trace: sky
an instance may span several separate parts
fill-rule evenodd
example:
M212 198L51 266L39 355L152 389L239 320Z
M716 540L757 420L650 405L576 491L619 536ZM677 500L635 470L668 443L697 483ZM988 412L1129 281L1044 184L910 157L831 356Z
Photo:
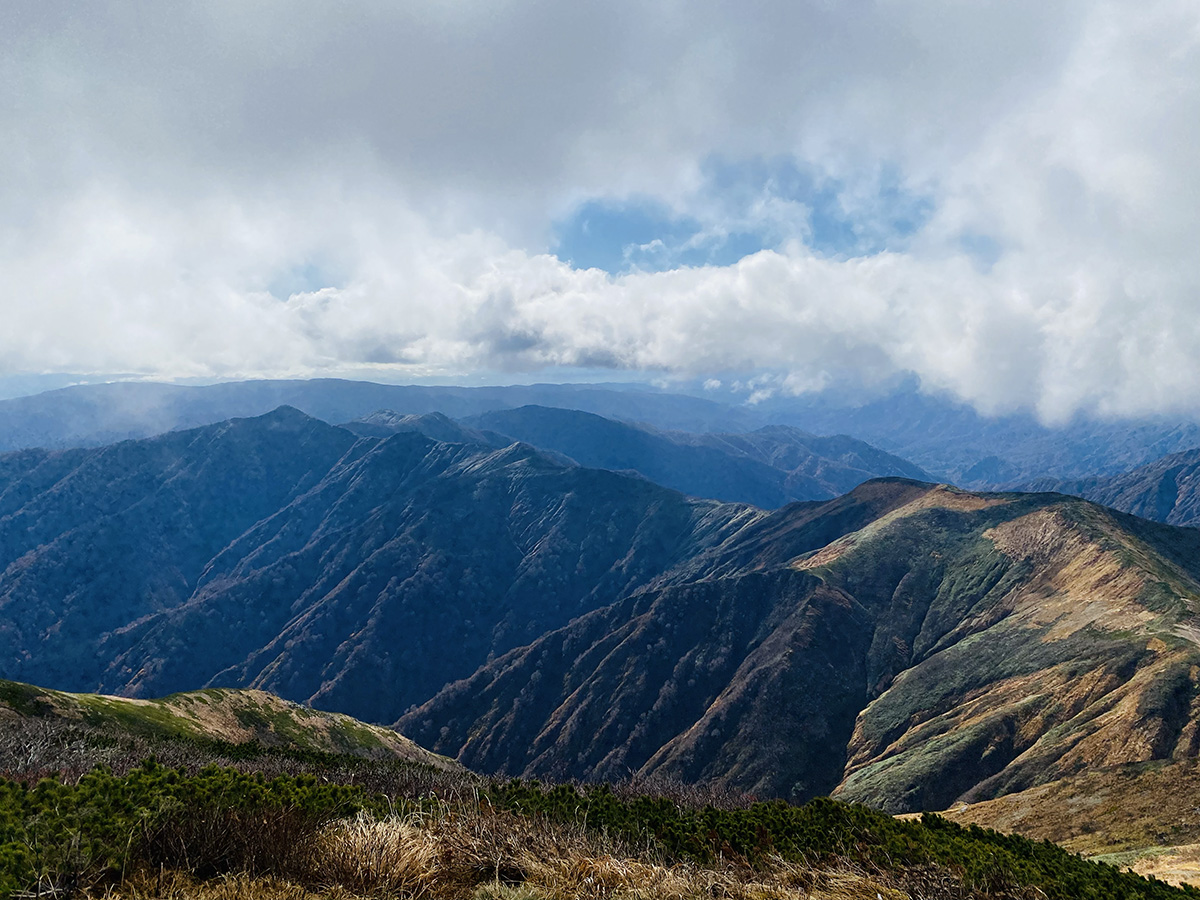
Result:
M161 379L344 376L396 382L436 379L467 383L586 379L705 383L714 395L783 396L906 377L992 413L1027 410L1052 423L1074 416L1200 415L1200 5L1193 0L1057 2L1053 0L747 0L320 2L93 3L5 0L0 6L0 378L123 376Z

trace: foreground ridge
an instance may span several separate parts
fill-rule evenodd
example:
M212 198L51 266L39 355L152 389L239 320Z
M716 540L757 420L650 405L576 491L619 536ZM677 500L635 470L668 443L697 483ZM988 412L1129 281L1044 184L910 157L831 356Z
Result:
M690 807L662 796L563 785L552 789L525 783L491 784L468 793L370 795L359 786L312 775L265 777L226 768L173 769L148 761L122 776L98 769L71 783L43 780L35 789L0 778L0 893L57 895L68 892L136 897L301 896L310 893L550 900L573 898L727 897L736 900L886 897L890 900L950 900L967 896L989 900L1198 897L1197 889L1181 889L1074 857L1062 849L926 816L918 821L900 821L870 810L822 798L799 808L779 802L734 808Z

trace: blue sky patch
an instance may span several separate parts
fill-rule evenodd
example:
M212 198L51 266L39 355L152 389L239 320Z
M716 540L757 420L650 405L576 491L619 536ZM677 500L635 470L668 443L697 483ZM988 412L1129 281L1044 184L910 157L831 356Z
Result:
M1003 253L1003 248L997 240L987 235L973 232L966 232L959 239L959 243L963 250L968 254L979 269L985 272L990 271Z
M697 218L676 215L665 205L651 198L632 198L624 201L590 200L578 207L572 215L556 225L556 256L578 268L598 268L614 273L632 271L661 271L685 266L726 265L764 248L758 236L746 233L711 234Z
M686 202L687 211L676 211L654 197L596 198L585 202L554 226L554 253L577 268L597 267L615 274L634 270L661 271L682 266L727 265L762 249L774 249L791 240L800 240L822 255L845 257L869 255L905 247L908 238L927 222L933 210L932 199L907 191L896 169L882 168L868 179L847 183L784 157L730 161L713 157L703 166L704 186Z
M320 263L307 260L288 269L277 272L266 287L268 292L277 299L285 301L294 294L314 292L327 287L341 286L342 280L330 267Z

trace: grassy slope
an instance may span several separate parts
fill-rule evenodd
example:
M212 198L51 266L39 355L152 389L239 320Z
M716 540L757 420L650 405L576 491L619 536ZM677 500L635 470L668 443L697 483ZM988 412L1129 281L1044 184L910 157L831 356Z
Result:
M1178 883L1200 884L1200 760L1192 759L1171 762L1152 762L1086 772L995 799L973 804L959 804L942 814L961 824L974 824L1039 840L1050 840L1082 855L1099 858Z
M253 742L265 748L279 748L380 759L396 759L444 768L459 768L457 764L423 749L394 730L361 722L346 715L314 710L256 690L211 689L175 694L156 700L127 699L103 695L61 692L0 679L0 718L16 716L59 719L153 737L215 740L237 745Z
M1045 496L931 494L795 564L883 611L876 628L875 647L888 648L872 664L883 689L859 715L839 796L899 811L942 808L961 795L964 800L990 798L1089 769L1195 755L1200 711L1194 612L1200 592L1194 573L1171 559L1186 556L1124 518L1083 502Z

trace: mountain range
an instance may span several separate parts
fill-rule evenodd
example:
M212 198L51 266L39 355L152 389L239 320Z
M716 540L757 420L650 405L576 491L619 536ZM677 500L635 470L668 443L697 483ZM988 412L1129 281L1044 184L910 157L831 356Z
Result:
M785 423L819 434L848 434L916 463L943 480L974 489L1000 488L1021 485L1040 478L1063 480L1120 474L1169 454L1200 447L1200 427L1194 419L1162 416L1126 419L1078 413L1064 422L1046 423L1027 411L984 413L947 395L926 391L914 380L906 379L874 391L833 389L795 397L778 395L754 405L754 413L771 422Z
M1195 756L1200 738L1196 604L1200 596L1200 531L1159 525L1060 494L978 494L904 478L873 479L834 500L793 503L775 510L689 497L639 476L581 466L518 442L496 449L482 420L465 441L433 440L422 431L473 426L384 415L360 427L385 434L364 436L283 407L267 415L93 449L29 450L0 457L0 676L67 689L146 697L202 687L249 687L398 728L425 746L486 772L577 778L663 777L794 799L830 792L894 811L942 808L956 800L996 797L1089 768Z
M28 451L0 458L0 652L6 677L69 689L157 695L207 684L252 684L377 722L389 721L454 678L467 676L485 661L651 581L665 570L758 513L753 508L692 499L638 478L561 463L519 443L500 450L433 441L416 432L366 439L285 408L269 415L92 450Z
M414 417L383 410L345 425L357 434L379 436L402 431L417 431L435 440L475 443L498 448L520 440L556 457L589 467L636 473L652 481L690 495L774 508L796 500L831 499L874 477L895 476L932 480L932 476L912 464L845 435L818 437L787 426L767 426L747 433L697 433L661 430L580 411L530 405L468 417L457 423L437 413Z
M138 382L79 385L0 401L0 451L40 447L57 449L101 445L220 422L231 418L260 416L286 404L329 423L344 423L385 409L405 414L440 413L452 419L529 404L570 408L652 424L657 427L693 431L725 430L738 431L766 424L750 413L736 407L701 398L663 392L636 385L549 384L482 387L390 385L330 379L231 382L200 386Z
M779 394L750 404L745 393L699 390L691 395L638 384L519 385L502 387L410 386L321 379L306 381L251 381L198 386L136 382L81 385L0 401L0 450L93 446L266 413L287 404L332 424L347 423L386 409L406 416L438 412L456 420L532 405L582 411L663 431L730 434L750 432L772 425L789 426L814 435L849 435L920 467L935 479L974 489L1014 487L1042 479L1061 481L1118 475L1170 454L1200 447L1200 426L1187 419L1155 418L1125 421L1082 415L1062 424L1047 425L1026 412L986 415L957 400L928 391L910 380L873 391L833 389L795 397Z
M1171 454L1119 475L1062 481L1043 478L1024 487L1030 490L1052 490L1079 496L1156 521L1185 526L1200 526L1200 449Z

